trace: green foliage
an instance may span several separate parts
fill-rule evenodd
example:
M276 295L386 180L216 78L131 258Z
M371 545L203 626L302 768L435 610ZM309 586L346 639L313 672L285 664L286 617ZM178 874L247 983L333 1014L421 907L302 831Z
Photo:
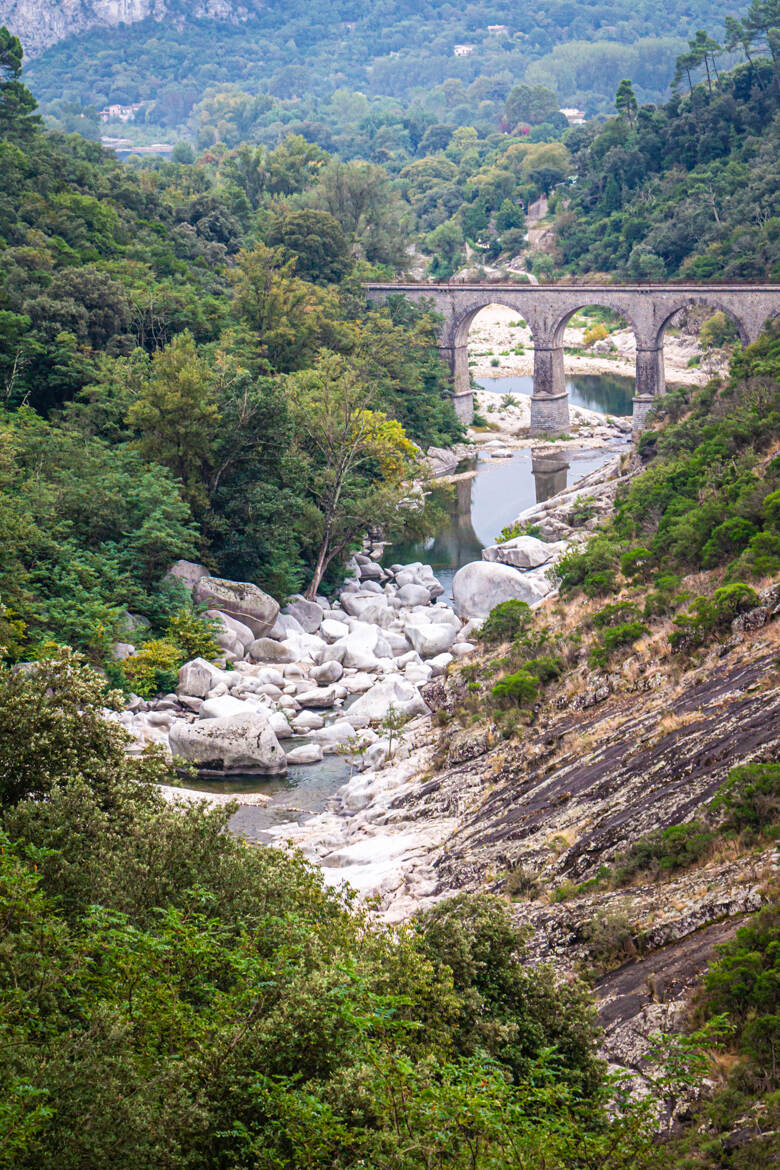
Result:
M669 636L670 645L677 650L684 650L703 644L715 635L728 629L737 615L758 605L758 595L752 587L740 582L716 589L713 598L701 596L694 599L688 612L678 615L674 620L675 629Z
M531 706L536 700L538 694L540 682L539 678L528 670L522 669L512 674L508 675L492 687L491 694L502 703L519 707Z
M123 731L102 717L103 682L73 656L63 655L30 674L0 672L3 825L0 829L0 917L3 923L3 962L0 966L0 1113L5 1127L1 1163L16 1170L68 1170L87 1165L239 1165L331 1167L443 1165L491 1170L514 1163L532 1170L576 1164L583 1156L622 1169L650 1166L651 1132L641 1111L611 1115L609 1082L595 1053L598 1031L587 990L522 962L522 946L503 900L465 895L441 903L406 930L385 928L355 909L351 896L330 891L300 857L247 846L225 830L232 810L167 805L150 781L171 781L161 758L128 759Z
M591 666L597 668L602 668L606 666L612 654L618 649L625 646L632 645L641 638L650 634L650 629L639 620L631 620L608 626L603 629L597 644L591 652L589 659Z
M777 1046L780 1041L780 941L778 934L780 915L776 902L756 914L749 923L739 928L733 941L717 947L719 957L710 967L705 977L703 1009L710 1015L725 1012L736 1025L738 1050L768 1088L778 1088Z
M530 625L533 617L532 612L528 603L513 599L495 606L483 623L479 632L479 639L488 643L493 643L513 639Z
M217 621L199 613L190 607L185 607L170 616L165 632L166 639L180 648L187 661L197 657L212 659L220 655L220 648L214 638L219 629Z
M703 821L695 820L652 832L641 837L624 853L616 858L614 873L614 884L623 885L640 877L642 881L651 882L690 866L705 857L711 851L717 835Z
M780 764L760 763L733 768L726 783L712 802L713 811L725 814L724 830L757 837L776 834L780 815Z
M590 620L593 626L599 629L618 626L638 616L638 607L635 602L622 601L609 604L594 613Z
M129 688L142 698L147 699L160 692L174 690L178 680L178 669L184 660L181 648L172 642L164 639L151 639L134 655L122 660L121 669Z
M583 925L583 937L587 944L589 954L598 973L603 973L613 969L637 955L637 948L634 928L624 911L617 909L600 913Z
M574 549L565 554L558 564L557 571L561 581L560 589L563 594L580 589L590 597L605 596L617 589L617 571L619 563L619 551L614 542L600 536L595 536L582 551Z

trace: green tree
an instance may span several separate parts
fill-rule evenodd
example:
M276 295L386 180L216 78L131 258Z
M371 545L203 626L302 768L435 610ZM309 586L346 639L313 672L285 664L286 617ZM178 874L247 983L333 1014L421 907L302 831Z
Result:
M336 283L349 271L351 264L347 240L337 220L327 212L314 209L302 209L295 211L290 211L277 218L267 236L267 242L271 245L281 245L286 256L295 260L295 274L305 280L320 284Z
M150 378L128 411L128 424L139 431L138 448L144 457L166 466L180 481L184 497L196 512L202 512L208 500L208 480L212 466L219 419L210 366L199 354L192 335L185 331L152 357Z
M615 101L615 106L619 115L625 119L632 128L635 124L638 108L638 103L630 80L624 78L620 83L617 90Z
M345 553L367 527L398 526L398 503L408 488L415 464L415 449L398 422L372 408L376 396L374 388L361 371L336 354L322 353L315 368L291 377L289 387L299 439L310 464L308 493L315 507L310 512L311 538L316 549L312 577L305 594L313 598L330 563Z
M20 40L9 32L8 27L2 26L0 30L0 141L4 139L14 139L25 140L38 128L41 119L33 116L37 104L32 94L21 82L23 51Z

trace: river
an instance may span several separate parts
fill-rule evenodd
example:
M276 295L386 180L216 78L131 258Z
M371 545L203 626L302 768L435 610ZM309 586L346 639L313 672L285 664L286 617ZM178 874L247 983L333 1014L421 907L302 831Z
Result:
M459 470L473 472L453 484L433 488L433 495L445 518L433 537L424 542L401 542L385 549L384 563L428 562L446 590L444 600L451 600L452 579L460 566L481 558L481 553L520 512L562 490L599 467L614 453L609 449L572 450L556 457L532 460L531 449L517 449L509 459L468 461ZM325 808L328 800L350 775L350 762L340 755L326 755L320 764L290 767L287 777L189 781L188 787L225 793L260 792L272 798L267 806L243 806L230 821L232 830L250 840L265 840L264 832L269 826L302 819ZM608 375L585 375L571 379L567 384L571 402L606 415L631 416L634 380ZM529 376L478 380L479 388L498 394L531 394L532 380ZM296 745L308 741L296 738Z

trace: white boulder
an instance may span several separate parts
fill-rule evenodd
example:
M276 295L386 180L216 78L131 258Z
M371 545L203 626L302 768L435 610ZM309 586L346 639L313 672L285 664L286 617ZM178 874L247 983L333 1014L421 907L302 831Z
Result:
M278 603L254 584L247 582L236 582L214 577L206 576L201 578L196 582L193 592L193 597L198 604L203 604L227 614L250 628L256 637L262 637L273 627L279 612Z
M408 681L396 674L385 677L359 698L345 711L345 716L355 727L363 727L375 721L380 721L387 715L392 707L397 714L409 716L428 713L428 709L417 688Z
M447 652L457 638L457 630L450 624L438 624L413 625L407 626L407 637L418 654L424 659L430 659Z
M530 605L536 604L551 592L551 586L528 573L523 573L508 565L483 561L466 564L456 573L453 583L453 596L457 613L463 618L486 617L496 605L514 599L525 601Z
M309 743L293 749L287 753L287 763L293 765L300 765L311 764L319 762L323 759L323 751L321 746L317 743Z
M260 710L249 714L204 720L192 724L180 721L171 726L169 736L171 750L175 756L179 756L203 769L231 774L248 772L269 775L285 773L287 766L285 754L269 724L267 717Z

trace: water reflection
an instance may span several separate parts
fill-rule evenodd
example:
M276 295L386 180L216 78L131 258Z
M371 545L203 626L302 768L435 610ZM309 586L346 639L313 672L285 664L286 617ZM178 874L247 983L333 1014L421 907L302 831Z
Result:
M570 468L568 453L563 452L558 455L539 456L535 455L532 460L532 472L535 484L536 502L540 503L563 491L568 485L568 472Z
M400 542L385 550L384 563L420 561L429 563L450 597L452 578L462 565L481 558L483 548L495 542L504 527L511 525L520 512L562 490L597 468L611 456L610 450L571 451L532 458L530 449L521 449L505 460L480 462L476 467L476 474L453 485L435 487L431 495L446 517L434 536L423 542Z
M632 415L635 380L624 376L599 374L595 375L577 375L567 380L566 387L570 403L605 414L627 417ZM486 391L499 394L532 395L533 378L529 376L512 376L508 377L477 379L477 385Z

